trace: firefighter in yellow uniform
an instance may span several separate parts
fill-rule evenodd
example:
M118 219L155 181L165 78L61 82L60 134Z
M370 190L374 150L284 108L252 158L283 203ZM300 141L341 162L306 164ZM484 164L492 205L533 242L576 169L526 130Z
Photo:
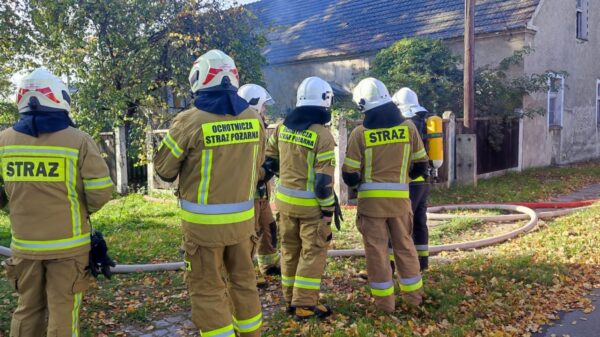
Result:
M13 127L0 133L0 171L9 205L12 237L11 243L12 257L6 261L6 270L9 282L19 295L18 306L12 317L10 337L49 336L68 337L79 336L79 314L83 292L87 289L90 276L86 269L90 261L90 227L86 219L91 213L97 211L111 199L113 186L107 166L100 154L96 144L89 135L75 128L68 114L70 110L70 98L67 87L59 78L40 68L24 77L18 87L17 97L20 119Z
M258 279L258 287L266 286L266 281L263 275L280 275L281 273L279 264L280 258L277 248L277 225L271 209L269 181L273 175L268 175L258 182L257 189L255 196L255 222L257 235L259 239L257 247L257 256L258 264L261 275L257 275ZM268 105L272 105L274 101L266 89L259 85L255 84L247 84L240 87L238 91L238 95L246 100L252 109L256 110L266 128L266 111Z
M318 302L322 275L324 271L329 243L332 237L330 226L335 207L333 188L335 142L330 132L323 126L331 120L330 108L333 95L331 85L317 77L309 77L300 84L297 95L297 108L292 111L269 139L267 150L266 167L279 174L276 196L276 204L280 215L279 224L282 258L281 264L283 293L288 305L288 312L295 315L296 319L304 319L316 316L322 318L331 314L331 310L326 306Z
M428 269L429 263L429 235L427 223L427 199L430 191L429 182L425 177L420 176L410 182L409 186L411 203L413 212L413 238L419 258L421 271ZM419 103L417 94L409 88L401 88L392 98L394 102L400 110L404 118L409 119L413 122L420 135L423 140L427 139L430 145L435 138L441 143L442 133L432 134L428 128L433 117L428 116L429 112L422 106ZM442 146L436 148L429 145L426 149L434 167L441 164L434 161L432 157L437 156L443 160Z
M179 177L179 194L183 228L186 271L186 279L192 303L192 321L201 331L201 336L210 337L259 336L262 323L262 316L252 258L256 240L254 222L254 196L261 169L265 141L264 128L258 115L237 93L239 78L235 63L229 56L218 50L211 50L197 59L192 67L189 78L192 90L195 94L194 107L177 115L162 143L154 160L156 172L163 180L172 181ZM225 271L227 281L222 277Z
M385 85L377 79L368 78L361 81L353 91L353 99L365 116L363 124L354 129L350 137L342 174L346 184L358 190L357 228L363 236L366 255L369 284L377 306L385 312L393 312L395 308L393 273L389 263L388 252L388 239L391 242L399 276L400 289L405 300L414 305L419 305L422 301L422 281L417 253L412 238L412 214L408 183L410 179L425 175L427 171L427 156L417 130L412 122L404 119L393 102Z

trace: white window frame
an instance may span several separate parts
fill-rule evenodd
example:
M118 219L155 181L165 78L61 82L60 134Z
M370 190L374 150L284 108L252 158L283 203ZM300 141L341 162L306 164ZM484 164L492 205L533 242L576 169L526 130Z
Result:
M563 75L557 74L553 74L553 76L548 79L548 83L547 106L547 123L550 128L555 127L563 127L564 109L564 98L565 80ZM558 111L560 114L560 124L553 123L550 119L551 115L550 110L550 102L552 97L556 97L560 102L560 110ZM557 92L552 91L552 79L560 79L560 86Z
M576 37L578 40L587 41L589 38L589 0L576 0ZM581 23L579 19L579 15L581 15Z
M595 90L596 94L596 121L598 126L600 126L600 79L597 79L596 84Z

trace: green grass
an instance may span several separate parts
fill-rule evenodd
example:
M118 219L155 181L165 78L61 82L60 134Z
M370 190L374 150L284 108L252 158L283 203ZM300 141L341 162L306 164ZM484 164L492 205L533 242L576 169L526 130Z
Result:
M600 182L600 162L591 162L572 166L528 169L519 173L509 173L503 176L479 181L477 187L456 187L449 189L441 188L432 192L429 200L431 205L438 205L483 202L512 202L542 201L549 200L551 197L570 193L587 185Z
M437 226L430 229L430 242L432 245L439 244L443 241L447 242L456 240L465 232L476 230L480 228L486 224L482 221L476 219L464 218L457 218L445 222Z
M8 215L4 212L0 212L0 245L7 247L10 245L11 240L10 223Z
M556 308L589 307L589 302L582 297L591 284L600 284L600 276L597 272L600 257L600 207L551 222L537 231L499 246L472 253L443 254L451 263L434 265L425 275L427 300L423 310L410 309L399 297L397 303L399 309L393 316L385 316L371 305L367 284L357 276L366 268L364 257L329 259L323 285L325 299L337 313L334 319L323 323L311 322L300 324L289 320L282 307L272 312L266 322L265 336L403 336L420 335L439 336L502 335L516 336L525 334L528 324L544 324ZM189 311L188 299L181 271L145 274L118 275L111 281L101 281L86 294L82 315L83 336L113 335L125 326L146 327L152 319ZM130 263L180 260L179 248L182 234L175 203L146 202L141 195L134 194L112 202L92 218L95 227L105 233L111 254L119 263ZM600 181L600 170L598 163L578 167L527 171L521 176L507 176L480 183L481 193L466 188L435 192L431 199L440 203L479 201L544 200L551 194L563 194L584 183L594 183ZM485 231L488 225L476 220L461 219L447 222L430 230L432 244L465 238ZM362 239L354 224L355 210L345 209L345 220L341 232L334 231L333 248L362 248ZM0 279L0 336L8 334L10 315L16 304L16 298L5 280ZM10 227L7 215L0 215L0 244L9 245ZM552 182L544 184L527 181L560 175L557 179L567 186L552 187ZM276 304L281 302L276 284L267 297ZM537 187L531 191L525 192L526 185ZM494 214L499 213L486 211L476 214ZM498 191L490 198L493 188ZM460 194L461 200L453 200Z
M181 245L182 233L176 204L163 204L144 201L142 194L134 194L114 201L92 216L93 226L103 232L111 251L111 255L120 263L131 263L167 261L180 259L179 249Z
M356 209L352 208L343 208L343 214L344 220L341 226L341 230L339 231L332 226L333 234L333 240L331 244L330 249L345 249L360 248L363 246L363 242L362 237L356 228L355 222L356 218Z
M179 252L182 238L182 232L176 204L167 203L163 204L145 201L141 194L132 194L128 196L113 200L100 211L91 216L93 227L103 233L109 247L111 256L120 263L136 263L178 260L182 257ZM3 213L0 216L0 244L6 246L10 245L10 223L7 215Z
M0 280L0 336L3 336L3 332L7 337L9 332L10 324L10 317L9 315L16 306L17 298L9 284L3 276ZM0 264L5 258L0 257Z
M422 310L410 309L401 298L397 299L398 312L391 316L385 316L372 305L366 282L357 276L365 268L365 259L357 257L329 259L323 285L325 299L336 311L335 318L324 323L310 322L302 324L289 320L281 307L271 314L266 323L265 336L377 336L381 333L390 336L406 336L422 334L426 331L429 336L463 336L475 333L505 331L509 325L518 331L507 335L522 335L529 323L543 323L557 306L585 305L583 282L600 283L600 276L594 270L600 262L600 247L596 244L600 239L600 207L558 220L531 234L494 248L472 253L445 254L452 263L435 265L425 274L427 301ZM124 326L147 327L153 319L190 310L181 271L149 274L117 275L112 281L101 281L86 294L82 315L83 336L112 335ZM97 214L98 227L105 218L104 230L111 236L118 234L130 243L111 247L113 254L124 259L143 261L155 258L153 248L141 249L133 244L147 234L139 220L145 211L155 219L160 219L173 210L173 206L145 202L138 196L130 196L108 206L115 211L121 209L121 204L134 206L124 208L120 221L107 221L114 218ZM3 279L0 283L0 333L8 333L9 313L14 310L16 299ZM460 233L478 225L470 220L446 225L446 235ZM174 234L169 241L163 240L165 250L177 249L178 234ZM165 223L168 230L176 232L175 224ZM160 259L178 255L166 251ZM274 295L270 300L280 303L280 296ZM347 211L348 223L352 218L352 211ZM276 284L271 292L278 292Z

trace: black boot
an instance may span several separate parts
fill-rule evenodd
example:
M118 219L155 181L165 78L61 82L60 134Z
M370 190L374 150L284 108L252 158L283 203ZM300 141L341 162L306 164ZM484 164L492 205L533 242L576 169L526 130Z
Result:
M265 270L265 274L271 276L280 276L281 274L281 270L279 266L273 266L271 267L270 267Z
M421 272L428 269L428 256L419 256L419 260L420 268Z
M295 313L296 307L291 304L292 303L287 303L286 306L286 313L289 315L294 315Z

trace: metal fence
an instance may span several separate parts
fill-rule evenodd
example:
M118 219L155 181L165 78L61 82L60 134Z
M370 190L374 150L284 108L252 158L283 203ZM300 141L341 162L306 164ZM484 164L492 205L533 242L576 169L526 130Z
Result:
M494 120L487 118L476 118L477 152L477 175L483 175L496 172L519 168L520 135L522 122L517 118L504 121ZM462 133L462 119L457 119L457 134Z
M118 177L117 171L119 170L117 158L117 147L115 133L113 132L102 132L100 135L100 142L98 143L101 153L109 168L111 178L116 184ZM130 189L137 190L146 188L147 184L147 171L148 173L147 165L138 163L138 159L128 154L126 159L127 161L126 165L127 173L127 185Z

